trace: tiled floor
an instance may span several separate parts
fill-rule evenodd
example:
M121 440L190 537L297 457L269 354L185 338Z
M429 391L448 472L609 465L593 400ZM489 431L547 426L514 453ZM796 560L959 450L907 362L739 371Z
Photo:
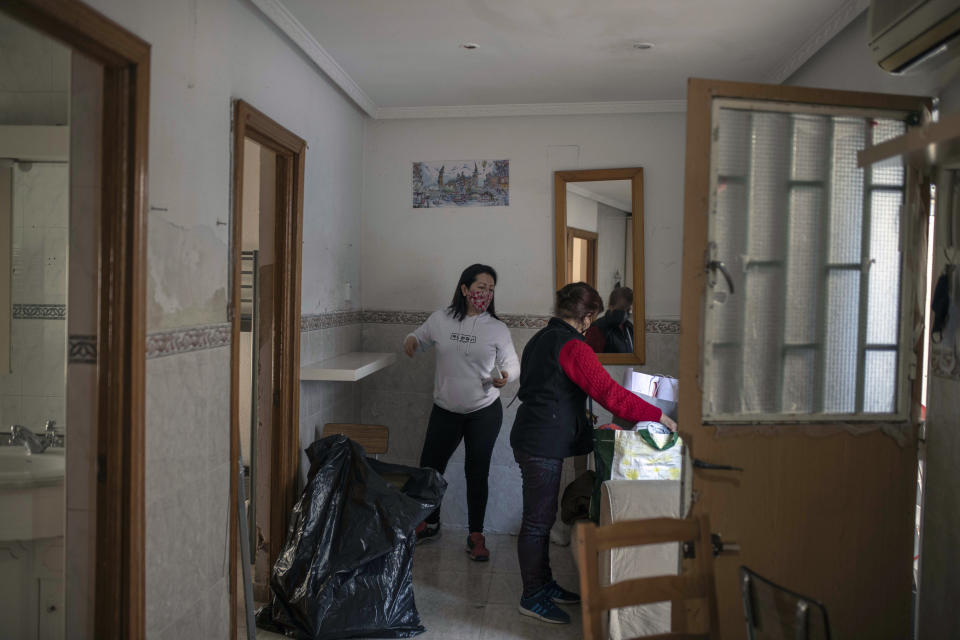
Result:
M445 528L441 539L416 547L413 574L416 605L427 632L416 637L421 640L469 640L572 639L582 637L580 605L564 606L573 621L570 625L547 624L519 614L517 608L521 590L521 582L516 551L516 537L507 535L487 535L487 545L491 552L491 561L487 563L472 562L465 551L466 532ZM561 586L578 591L578 579L570 548L551 545L551 563L555 578ZM282 636L258 629L257 640L280 640Z

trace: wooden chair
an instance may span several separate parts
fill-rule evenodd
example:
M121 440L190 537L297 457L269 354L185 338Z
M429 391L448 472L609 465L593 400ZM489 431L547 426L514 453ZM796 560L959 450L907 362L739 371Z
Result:
M388 427L380 425L343 423L329 423L324 425L322 437L338 434L342 434L361 445L369 456L386 453L388 449L389 432Z
M645 636L648 640L683 639L705 639L716 640L719 636L719 623L713 569L713 551L708 517L704 515L697 518L683 519L662 518L643 520L624 521L601 527L591 523L584 523L578 526L577 539L584 635L585 640L604 640L603 614L610 609L668 601L675 607L682 606L684 600L705 598L708 606L710 629L703 633L673 633ZM598 553L616 548L686 541L693 541L697 568L693 575L667 575L627 580L608 586L601 586L598 569Z
M740 566L741 590L747 629L748 640L831 640L830 627L826 607L821 603L784 588L757 574L745 566Z

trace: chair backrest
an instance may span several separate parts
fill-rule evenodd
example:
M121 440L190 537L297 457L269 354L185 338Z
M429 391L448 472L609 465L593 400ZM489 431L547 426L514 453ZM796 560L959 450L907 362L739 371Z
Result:
M324 437L337 434L342 434L361 445L368 455L387 453L389 433L388 427L380 425L342 423L329 423L324 426L323 433Z
M584 634L585 640L602 640L604 611L628 606L670 601L673 607L682 607L685 600L706 599L709 616L709 631L701 633L673 633L647 637L655 638L719 639L719 622L713 570L713 550L708 516L702 515L696 518L680 519L664 518L624 521L601 527L588 522L578 525L577 538ZM601 586L598 568L598 553L617 548L666 543L667 542L693 542L696 559L696 571L689 575L665 575L627 580L607 586Z
M822 603L798 594L780 586L761 576L746 567L740 566L741 588L748 638L752 640L830 640L831 636L826 608Z

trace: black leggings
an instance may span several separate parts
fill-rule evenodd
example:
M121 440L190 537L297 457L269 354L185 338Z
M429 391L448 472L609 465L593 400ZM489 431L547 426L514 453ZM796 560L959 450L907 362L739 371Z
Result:
M501 428L503 411L499 397L489 406L469 414L461 414L448 411L435 405L431 413L419 465L432 468L444 474L449 460L461 441L465 442L465 469L469 528L470 532L482 532L488 495L488 476L493 449ZM440 508L426 518L431 524L440 522Z

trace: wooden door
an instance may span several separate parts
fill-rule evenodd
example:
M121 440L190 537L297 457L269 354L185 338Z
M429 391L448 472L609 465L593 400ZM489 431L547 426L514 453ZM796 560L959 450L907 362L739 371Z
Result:
M922 288L928 186L913 170L893 165L857 169L856 150L886 138L927 117L930 102L922 98L699 80L689 81L688 101L680 368L680 429L698 460L744 468L742 472L694 470L693 513L709 515L714 531L742 546L740 555L717 558L716 579L723 638L746 638L737 571L741 563L779 584L826 603L836 638L910 638L913 528L916 491L918 395L915 354L923 351L914 329L922 318Z

